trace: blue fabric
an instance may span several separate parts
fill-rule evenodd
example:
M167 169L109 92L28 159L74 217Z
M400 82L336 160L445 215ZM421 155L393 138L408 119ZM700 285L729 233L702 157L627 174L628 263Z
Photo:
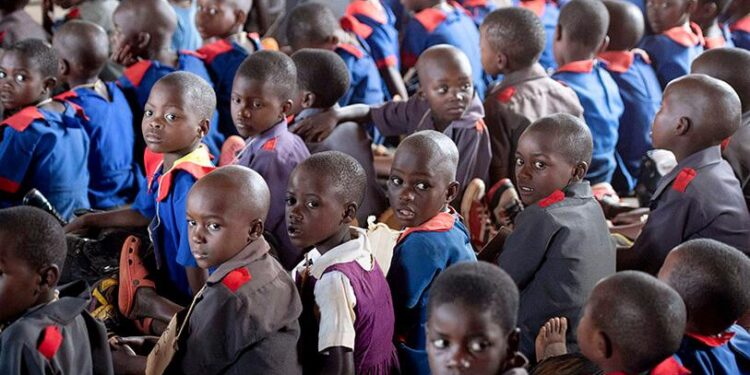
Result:
M195 23L195 18L197 11L197 4L195 0L192 0L190 8L185 8L172 4L171 4L177 15L177 29L176 29L172 39L172 45L175 50L188 50L193 51L197 49L201 46L202 40Z
M398 37L398 32L396 29L396 16L388 5L382 4L387 21L383 24L368 16L360 13L352 14L357 20L371 28L372 32L368 37L364 39L369 47L369 51L377 67L387 67L387 60L392 59L396 61L394 67L399 68L398 54L399 50Z
M704 51L703 46L699 45L688 47L679 44L665 35L664 34L645 36L641 42L640 47L647 52L655 69L662 88L665 88L668 83L674 79L689 74L692 61Z
M559 6L555 2L547 1L541 15L538 15L540 18L544 27L546 40L545 47L539 59L539 63L548 71L552 71L557 68L557 64L555 60L552 47L556 28L561 7L564 5L561 1ZM512 2L513 6L521 6L521 0L513 0Z
M736 48L741 48L746 50L750 50L750 32L742 30L735 30L731 32L731 38Z
M715 375L728 374L736 375L745 374L750 374L750 336L746 330L738 325L734 325L728 329L736 335L727 343L718 347L711 347L693 338L686 336L683 339L680 347L676 354L681 364L694 374L717 374Z
M477 27L480 27L485 17L491 12L497 8L496 4L492 2L485 2L482 4L476 4L478 5L471 4L467 5L464 1L458 1L468 12L475 23Z
M350 73L350 87L343 96L339 99L338 103L341 107L353 104L365 104L374 105L383 103L385 99L383 92L383 84L376 66L371 56L362 49L357 46L351 45L363 52L360 57L341 47L337 47L335 51L344 61Z

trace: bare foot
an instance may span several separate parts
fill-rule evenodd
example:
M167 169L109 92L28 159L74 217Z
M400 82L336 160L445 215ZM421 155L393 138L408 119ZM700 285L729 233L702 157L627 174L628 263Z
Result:
M563 317L556 317L547 321L541 328L536 338L535 345L537 362L538 362L550 357L562 355L567 353L566 340L566 334L568 326L567 319Z

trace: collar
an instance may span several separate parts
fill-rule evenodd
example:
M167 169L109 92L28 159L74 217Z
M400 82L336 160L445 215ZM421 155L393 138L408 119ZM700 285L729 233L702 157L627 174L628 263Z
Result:
M595 61L593 58L588 60L584 60L574 61L566 64L558 68L557 73L565 72L580 73L591 73L594 67Z
M90 293L87 284L83 281L79 280L65 285L59 288L59 299L40 305L31 308L19 319L43 317L48 318L58 324L63 325L67 324L75 319L81 312L85 310L90 301Z
M363 58L365 55L363 51L357 46L353 44L349 43L339 43L336 47L337 50L342 50L350 54L356 58L359 59Z
M179 170L185 171L197 179L201 178L216 168L211 161L210 155L207 147L201 143L196 149L176 160L171 168L167 171L162 173L158 178L159 183L156 201L162 202L167 196L171 190L171 186L175 172ZM150 190L154 178L163 164L163 154L161 159L158 163L153 173L148 176L148 186Z
M448 231L454 227L456 219L456 211L450 206L448 211L444 211L439 213L435 216L420 225L416 227L406 228L406 230L400 234L397 243L401 242L410 234L416 232L444 232Z
M238 160L243 153L250 152L255 153L268 142L278 137L288 131L288 124L286 118L284 118L270 128L254 137L248 138L246 141L246 147L238 156ZM294 118L298 120L298 117Z
M629 70L635 60L636 56L640 56L642 60L648 64L651 64L650 59L647 53L640 49L634 49L630 51L606 51L599 54L598 57L606 66L607 70L617 73L624 73Z
M511 73L505 76L501 82L489 92L488 97L496 94L508 87L518 85L525 82L542 78L548 77L548 75L540 63L535 63L531 69L519 74Z
M348 5L346 9L345 14L349 16L354 16L360 14L372 19L376 22L380 24L387 24L387 16L385 10L381 8L378 8L376 4L370 1L366 0L356 0L358 1L353 1Z
M475 92L463 116L460 118L448 124L444 132L451 128L478 128L478 122L484 118L484 109L482 101ZM428 109L423 116L417 126L417 131L420 130L435 129L435 125L431 115L431 109ZM416 99L420 101L424 99Z
M673 355L668 358L656 366L650 371L650 375L687 375L691 374L691 371L684 367L682 365L677 359L676 356Z
M727 42L723 35L718 35L720 36L706 37L705 36L704 41L706 49L710 49L721 48L725 46L726 46Z
M700 28L697 24L690 22L688 27L683 26L676 26L661 33L673 41L685 47L692 47L705 44L702 32Z
M218 268L208 277L207 282L209 284L214 284L222 281L224 277L235 269L246 266L246 265L255 261L270 251L270 246L263 237L251 242L231 258L218 266Z
M25 131L34 121L46 119L52 121L59 121L64 123L65 127L72 128L82 127L80 119L86 120L88 119L80 106L65 100L51 98L36 105L26 107L3 121L0 126L8 126L19 132ZM52 111L39 108L43 105L53 100L63 104L64 108L63 112Z
M533 12L540 18L541 18L544 13L544 10L546 6L546 0L521 0L519 4L520 6Z
M695 333L686 332L686 336L698 341L703 344L709 347L713 348L718 347L724 345L732 339L735 335L735 333L730 331L726 331L716 335L710 336L706 336Z
M196 51L203 56L206 63L210 64L218 56L224 53L231 51L234 47L233 42L228 41L224 39L220 39L216 41L206 45L205 45Z
M366 24L361 22L355 17L352 15L346 14L342 16L339 22L341 27L344 31L351 32L362 38L367 38L371 35L373 31L372 27L371 27ZM341 48L347 49L345 46Z
M749 15L742 18L733 24L729 27L731 31L737 31L750 32L750 15Z
M294 115L294 123L301 121L307 118L318 114L326 110L326 108L306 108L301 110L298 114ZM335 103L330 109L338 109L339 107L338 103Z
M652 196L652 201L656 200L664 190L666 190L667 186L672 183L683 169L690 169L697 170L703 167L721 162L722 159L720 146L717 145L704 149L693 154L680 161L668 174L661 178L653 195Z
M364 229L351 227L350 232L357 237L331 249L327 252L316 259L313 263L310 269L311 275L316 279L320 279L325 271L330 267L336 264L348 263L356 260L362 268L366 270L371 270L374 261L369 240Z

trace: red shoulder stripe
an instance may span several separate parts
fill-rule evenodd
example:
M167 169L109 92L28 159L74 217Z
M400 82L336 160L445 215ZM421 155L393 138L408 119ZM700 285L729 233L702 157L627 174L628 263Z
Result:
M723 332L716 336L706 336L698 334L687 332L686 336L690 337L698 341L707 346L712 348L721 346L725 344L731 340L735 336L734 332L729 331L727 332Z
M1 177L0 178L0 191L4 191L12 194L17 192L20 188L20 183Z
M55 96L54 99L64 101L62 100L67 100L69 99L78 97L78 95L75 91L71 90L64 92Z
M349 53L354 56L358 59L364 57L364 52L363 52L356 46L352 44L346 43L341 43L337 45L337 48L341 49Z
M508 103L516 92L516 88L514 86L510 86L502 90L496 95L496 99L502 103Z
M438 9L432 8L427 8L414 15L414 18L431 34L448 16L442 11Z
M398 63L397 57L394 55L390 55L380 60L376 61L376 68L381 69L389 67L395 67Z
M749 15L742 18L738 21L731 25L730 26L730 30L733 31L737 31L750 32L750 15Z
M63 338L57 326L51 325L44 329L41 340L37 348L37 349L47 360L51 360L55 355L59 349L62 343Z
M380 24L387 24L387 17L383 9L379 9L372 3L368 1L352 1L348 6L345 12L346 15L353 16L359 14L370 18L376 22Z
M36 106L30 106L23 109L17 113L10 117L4 120L1 125L5 125L9 126L19 132L23 132L33 121L41 119L45 119L43 115Z
M543 208L546 208L558 202L559 202L563 201L565 197L564 193L560 190L557 190L551 194L547 197L543 199L538 202L538 205Z
M695 170L691 168L683 168L679 173L675 179L673 184L672 189L682 193L684 193L691 181L695 178L696 174Z
M274 137L265 142L261 147L262 150L269 151L274 151L277 145L277 139L278 138Z
M349 15L344 15L340 20L340 25L344 31L352 32L358 36L365 39L369 37L372 34L373 30L371 27L363 23L358 20L353 16Z
M233 294L242 286L248 282L253 278L246 267L240 267L230 272L223 278L222 282Z
M206 57L200 53L196 52L197 51L185 50L181 50L180 49L179 54L191 56L195 57L199 59L204 60Z
M691 374L691 371L682 366L675 358L674 356L671 356L665 360L651 370L650 375L687 375Z
M151 60L141 60L127 68L125 70L123 74L130 82L133 86L138 87L147 71L148 71L152 64Z
M205 45L196 51L203 57L205 62L209 64L218 56L224 53L231 51L233 47L231 43L223 39L218 40L218 41Z

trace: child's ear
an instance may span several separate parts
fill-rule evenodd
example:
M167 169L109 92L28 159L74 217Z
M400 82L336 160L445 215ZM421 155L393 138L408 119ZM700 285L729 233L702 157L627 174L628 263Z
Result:
M198 133L201 138L203 138L208 132L210 128L210 119L204 118L206 119L202 119L199 125Z
M506 54L501 52L497 52L496 55L496 59L495 61L496 67L498 71L502 71L508 67L508 61L509 61Z
M588 170L588 163L584 161L580 161L575 165L573 170L572 181L578 182L584 179L585 176Z
M53 264L54 265L48 265L44 267L39 271L40 279L40 290L43 294L47 290L52 289L56 286L59 280L60 274L60 270L58 266Z
M691 130L692 126L692 120L688 117L680 117L675 128L674 129L675 134L679 136L682 136L686 134Z
M554 40L559 42L560 41L562 40L562 27L558 24L555 29Z
M64 59L60 58L58 61L58 73L60 77L63 77L67 75L70 71L70 62Z
M262 237L264 229L264 225L263 221L259 218L250 223L252 224L248 233L248 242L251 242L256 240Z
M135 39L134 47L138 50L141 51L145 49L149 45L151 37L150 33L144 32L140 32L136 34Z
M235 9L234 14L236 19L234 25L232 26L242 28L244 25L247 18L247 13L244 11L239 9Z
M608 35L605 35L605 36L597 51L597 55L602 52L606 51L610 41L610 39Z
M345 206L344 216L342 222L348 224L355 220L358 207L358 204L354 202L348 202Z
M452 181L448 186L446 192L446 203L450 203L451 202L458 196L460 184L456 181Z
M316 95L312 92L308 91L306 91L303 95L302 103L300 103L302 108L304 109L311 108L314 104L316 99Z
M334 34L326 38L326 39L325 43L331 47L330 49L333 50L340 42L340 40L338 36Z
M282 111L280 115L281 119L282 118L286 116L286 114L290 113L291 109L293 105L293 101L291 99L287 99L282 105Z
M51 76L44 78L44 89L43 93L46 94L52 91L56 86L58 81L56 77Z
M594 350L596 351L597 356L603 359L610 359L613 354L612 342L606 333L602 331L598 330L595 336Z

